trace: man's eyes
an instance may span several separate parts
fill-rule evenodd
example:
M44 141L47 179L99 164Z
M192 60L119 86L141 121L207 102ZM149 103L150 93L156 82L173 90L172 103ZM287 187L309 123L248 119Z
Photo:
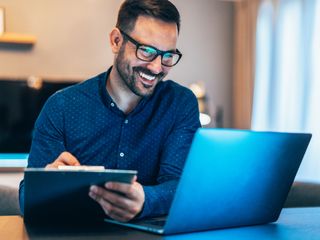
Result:
M142 47L144 46L140 47L140 51L145 55L148 56L156 54L157 52L156 50L149 47Z
M165 53L163 56L164 59L172 59L174 56L174 54L172 53Z
M145 59L150 59L157 55L158 53L156 49L146 46L140 46L139 49L139 54L140 58ZM165 63L171 63L171 62L176 56L177 55L171 52L165 52L162 56L162 61Z

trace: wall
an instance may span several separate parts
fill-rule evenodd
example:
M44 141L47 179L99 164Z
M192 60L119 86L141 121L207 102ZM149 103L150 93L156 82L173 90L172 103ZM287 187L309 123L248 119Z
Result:
M117 12L121 2L114 0L54 0L0 0L0 6L6 7L6 28L7 32L13 32L34 34L37 38L37 42L32 49L6 47L0 46L0 76L19 77L26 77L32 75L48 78L79 79L84 79L103 71L112 63L113 57L109 48L108 34L115 24ZM210 110L214 112L216 106L222 107L224 116L224 127L230 127L231 118L232 38L233 27L232 18L233 10L232 3L208 0L173 0L180 11L182 18L182 27L178 47L184 55L181 61L172 71L168 77L186 86L197 81L204 82L208 93Z
M210 111L211 114L215 112L217 107L223 108L223 127L231 127L231 121L232 74L233 56L232 58L233 33L233 3L214 0L176 0L175 3L182 15L182 28L178 46L184 54L179 66L171 72L172 78L188 85L194 82L204 82L208 96Z
M23 179L23 172L1 172L0 177L0 186L9 186L14 188L18 188L21 180Z

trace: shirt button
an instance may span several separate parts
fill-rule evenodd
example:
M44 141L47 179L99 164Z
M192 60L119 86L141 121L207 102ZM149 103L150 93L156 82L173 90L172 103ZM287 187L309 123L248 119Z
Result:
M116 106L115 105L112 101L110 105L112 106L110 107L112 107Z
M127 118L124 122L125 124L129 124L127 123L129 122Z
M120 157L124 157L124 153L122 151L120 154Z

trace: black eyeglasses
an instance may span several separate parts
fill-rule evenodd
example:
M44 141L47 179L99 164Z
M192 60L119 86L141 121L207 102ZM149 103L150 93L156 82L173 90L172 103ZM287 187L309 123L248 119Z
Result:
M119 29L122 35L126 38L136 46L136 57L142 61L151 62L155 59L160 55L161 57L161 64L168 67L171 67L177 64L181 58L182 57L182 53L177 49L174 51L162 51L152 46L139 43L123 31Z

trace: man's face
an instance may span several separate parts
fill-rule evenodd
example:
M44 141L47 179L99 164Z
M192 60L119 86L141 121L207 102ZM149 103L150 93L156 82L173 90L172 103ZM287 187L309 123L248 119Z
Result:
M115 66L125 86L138 96L143 97L148 96L152 94L158 82L160 82L168 73L171 68L161 65L161 56L159 56L151 62L147 62L140 60L136 57L136 46L131 42L123 38L127 41L122 46L115 60ZM141 44L152 46L162 51L175 50L178 34L176 23L168 23L149 17L140 16L137 20L133 31L127 34Z

